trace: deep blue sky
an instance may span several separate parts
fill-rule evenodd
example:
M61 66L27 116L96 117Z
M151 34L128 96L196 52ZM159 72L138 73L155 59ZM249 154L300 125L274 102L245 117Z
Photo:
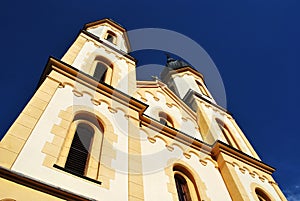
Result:
M299 129L299 81L298 77L300 65L299 57L300 49L300 28L299 24L300 16L300 2L296 0L256 0L204 1L200 0L190 1L120 1L116 0L112 1L36 1L3 1L0 8L1 38L1 67L0 82L2 87L0 113L1 113L0 136L4 134L33 94L47 60L50 55L60 58L71 44L84 24L93 21L107 17L111 18L123 25L128 30L151 27L169 29L186 35L201 45L208 53L216 64L223 79L227 95L228 109L233 115L263 160L268 164L277 168L274 176L284 191L300 195L300 190ZM139 64L165 64L165 56L160 52L145 51L133 54L139 60Z

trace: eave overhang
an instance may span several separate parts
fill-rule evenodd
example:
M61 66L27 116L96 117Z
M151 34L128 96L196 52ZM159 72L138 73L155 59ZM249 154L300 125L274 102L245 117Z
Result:
M166 84L161 81L157 80L153 81L137 81L137 88L159 88L159 87L176 103L181 107L192 117L196 120L196 113L181 99L171 90L169 88Z
M218 140L212 146L212 156L216 158L217 159L220 155L224 154L244 163L248 165L258 169L271 175L275 170L276 169L272 167L255 158L248 155L243 152L232 147L223 142Z
M79 34L82 33L91 38L111 49L122 55L136 63L137 63L137 60L133 57L127 53L121 50L114 47L108 43L103 41L104 40L102 40L97 36L91 33L86 30L81 30ZM130 53L130 48L129 51Z
M224 143L220 141L215 142L212 146L187 134L172 127L162 125L159 121L148 116L143 113L147 109L148 105L118 90L107 84L102 82L100 83L92 78L92 77L57 59L50 57L42 75L39 83L39 87L52 70L60 73L71 79L75 80L80 83L88 87L93 89L98 92L103 94L120 103L138 112L139 116L140 126L145 126L164 135L181 142L186 145L190 147L213 156L213 157L217 157L221 154L225 154L232 157L242 161L247 164L255 167L269 174L273 173L275 170L274 168Z
M203 95L191 89L189 89L189 90L183 98L182 100L186 103L190 102L191 100L195 100L194 97L196 97L209 104L214 107L215 107L228 114L232 116L232 114L224 108L213 102L209 100Z
M204 76L199 72L193 68L189 66L184 66L186 67L182 67L177 69L170 69L162 78L162 80L169 80L172 75L177 74L183 72L189 72L193 74L197 77L198 77L204 81ZM167 68L169 67L164 67Z
M49 57L47 64L40 79L38 86L40 86L42 83L50 73L51 71L55 71L60 73L67 77L88 87L96 91L105 95L118 102L127 106L128 107L137 111L141 114L145 111L148 106L142 102L105 83L103 82L99 82L93 79L93 77L85 73L80 71L72 66L53 57Z
M126 44L128 48L128 52L132 51L131 50L130 42L128 37L127 30L122 26L118 23L112 20L113 19L106 18L104 19L103 19L93 22L85 24L83 30L87 31L88 28L102 24L107 23L114 27L115 27L120 30L120 31L124 33L124 36Z
M96 199L89 198L82 195L80 195L57 186L47 184L43 182L14 171L5 168L0 166L0 178L4 178L5 179L27 187L44 193L52 195L52 196L60 198L64 200L81 201L93 201Z

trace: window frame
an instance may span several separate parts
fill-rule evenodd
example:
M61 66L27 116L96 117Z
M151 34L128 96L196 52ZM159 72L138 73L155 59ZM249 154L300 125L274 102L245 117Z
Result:
M104 36L104 39L109 42L115 45L117 44L117 34L110 30L107 30ZM112 40L109 40L108 37L109 36L113 37L112 38Z
M196 201L201 200L201 196L200 196L198 188L195 180L192 174L184 167L180 165L176 164L173 168L173 181L174 181L177 194L179 201L181 201L179 197L180 196L177 188L176 181L176 175L177 175L182 178L186 181L186 185L188 189L189 195L190 200L186 200L189 201Z
M107 64L100 60L96 60L94 66L95 64L93 75L92 75L94 79L95 79L99 82L105 82L106 76L108 75L106 75L109 68L109 66ZM105 69L103 71L102 75L96 75L96 74L99 69L102 70L104 67ZM101 64L101 66L98 65Z
M98 55L97 57L96 55L92 63L88 74L93 77L93 78L99 82L99 79L98 79L94 76L97 66L98 63L104 64L102 65L106 67L105 73L102 74L104 74L104 78L101 79L101 81L107 83L107 84L111 84L112 83L113 73L113 66L112 62L108 59L102 56Z
M255 188L255 194L257 197L259 201L272 201L272 199L268 196L266 192L260 188L256 187L258 188Z
M196 80L197 85L201 93L207 97L211 98L210 97L210 95L207 89L206 88L200 81Z
M99 175L100 169L100 165L102 153L105 131L102 122L97 118L91 114L81 113L75 115L71 123L66 136L57 162L54 166L59 169L64 170L64 171L83 178L90 178L88 179L99 181L100 173ZM85 171L83 175L77 173L69 170L65 167L67 160L68 155L70 151L72 142L75 135L76 129L79 124L86 124L93 128L94 132L93 140L91 140L90 151L89 151L85 167ZM95 164L98 164L96 168Z
M187 182L185 178L180 174L179 173L175 173L174 176L175 183L176 185L177 193L179 200L180 201L192 201L191 196L189 191L189 187Z
M90 158L91 157L90 154L92 147L92 146L94 139L95 132L94 128L93 128L86 123L85 122L83 123L78 123L73 137L71 145L69 151L64 168L79 175L86 176ZM79 170L72 169L75 167L72 167L72 162L78 163L74 157L75 157L74 154L80 152L84 152L86 151L87 152L84 160L85 160L84 168L82 173L76 172ZM88 147L87 147L80 142L80 143L84 150L78 150L79 147L75 147L76 145L75 139L76 141L78 137L81 142L82 133L78 133L82 131L78 131L82 129L84 129L83 128L86 127L85 129L89 129L91 130L90 133L84 133L84 135L91 135L88 140Z
M216 120L217 124L223 135L229 145L240 150L241 150L241 148L233 135L231 131L228 127L223 121L218 118L214 119Z
M159 121L162 125L172 127L174 128L174 122L172 118L166 113L162 111L161 111L158 113Z

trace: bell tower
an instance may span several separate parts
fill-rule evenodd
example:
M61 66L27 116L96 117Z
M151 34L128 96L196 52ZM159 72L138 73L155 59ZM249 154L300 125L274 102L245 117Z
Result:
M166 66L161 74L162 79L168 86L171 89L182 99L188 94L189 90L192 90L196 92L207 99L213 102L215 102L213 98L208 90L205 85L203 75L193 68L193 67L182 60L176 60L168 55L167 56L167 61Z
M117 200L127 199L134 194L133 186L138 186L142 182L142 178L132 184L133 177L123 173L128 172L130 168L134 168L128 155L129 149L130 135L136 134L139 127L138 121L134 121L147 106L129 95L136 90L135 59L129 55L130 47L125 28L110 19L103 19L84 26L71 46L61 59L50 57L41 78L37 91L7 132L0 144L0 186L5 188L0 190L0 198L12 198L16 200L100 200L104 199Z
M121 26L115 22L109 19L105 19L86 24L77 38L66 53L62 58L61 61L70 65L82 72L92 77L98 81L103 82L126 93L132 93L135 89L135 83L131 80L136 80L135 75L135 59L128 54L130 51L130 46L126 30Z
M251 173L250 166L256 166L256 170L252 169L252 171L261 171L266 172L270 175L273 170L270 167L260 164L261 160L232 116L228 111L217 104L205 84L203 75L190 65L182 60L176 60L168 56L166 67L161 74L161 78L166 85L192 109L196 114L196 119L202 139L206 143L213 144L213 148L212 152L218 163L219 164L220 172L229 191L233 200L252 200L246 195L245 182L236 176L236 171L237 167L244 174L248 171L253 178L255 176ZM277 193L282 200L287 200L274 182L270 182ZM262 196L258 195L259 200L273 200L264 195ZM252 160L249 165L239 163L243 160ZM238 152L243 154L248 157L242 157L236 160L235 157L239 155ZM264 177L261 176L259 180L264 181L268 176ZM229 150L233 151L231 154Z

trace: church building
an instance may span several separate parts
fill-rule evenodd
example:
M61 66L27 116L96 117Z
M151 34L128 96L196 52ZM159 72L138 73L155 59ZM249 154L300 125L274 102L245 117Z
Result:
M130 55L130 44L125 28L110 19L104 19L85 25L71 46L61 59L50 57L41 77L36 92L2 139L0 145L0 201L56 201L60 200L81 201L95 200L104 201L237 201L283 201L287 200L272 176L275 169L261 160L230 113L217 104L205 83L203 75L192 66L182 60L169 57L166 60L166 68L160 73L160 78L152 81L136 81L136 59Z

